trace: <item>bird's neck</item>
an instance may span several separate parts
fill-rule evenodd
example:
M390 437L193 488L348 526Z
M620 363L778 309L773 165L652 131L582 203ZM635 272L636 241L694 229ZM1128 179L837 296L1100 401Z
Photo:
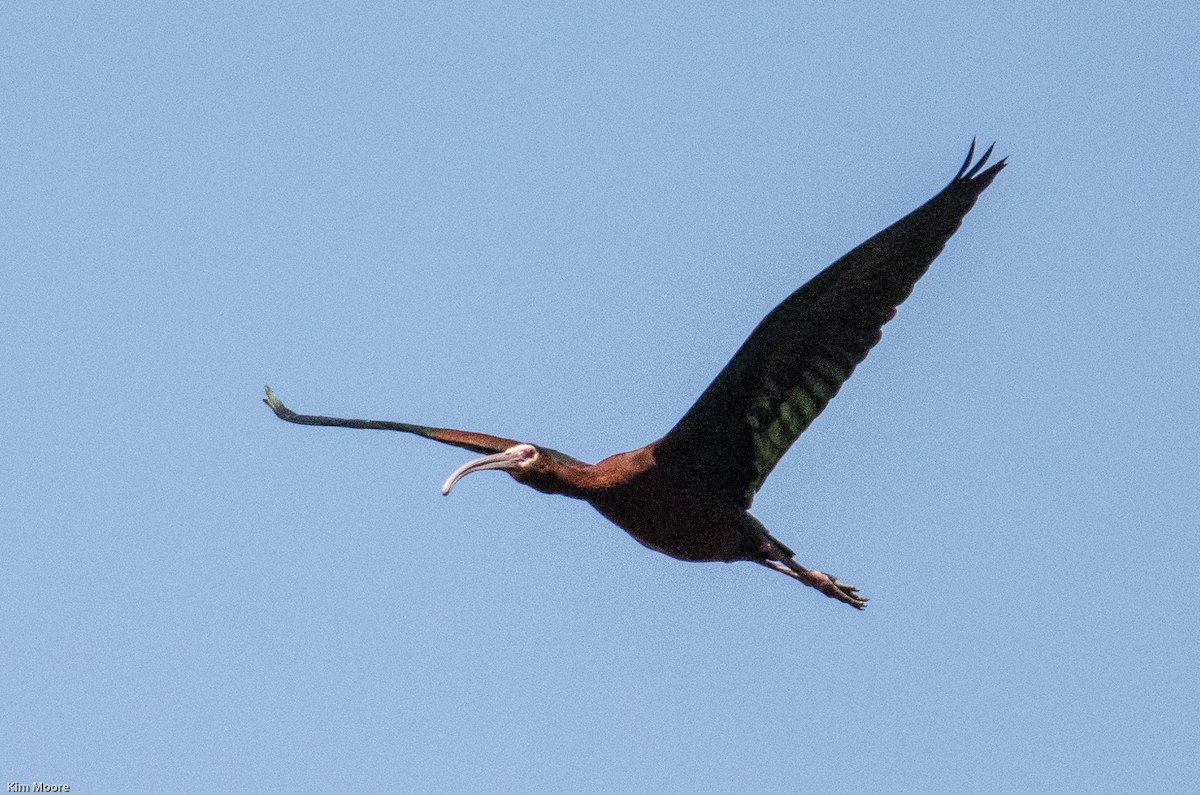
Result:
M545 471L524 479L527 484L543 493L558 494L593 502L604 495L629 484L654 467L653 451L648 448L641 448L634 451L618 454L605 459L594 465L573 465L555 461Z

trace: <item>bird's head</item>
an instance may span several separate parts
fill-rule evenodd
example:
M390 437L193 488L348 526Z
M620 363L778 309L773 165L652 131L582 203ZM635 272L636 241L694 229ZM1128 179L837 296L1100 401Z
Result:
M513 446L501 452L486 456L467 462L452 473L442 486L442 494L447 496L458 480L473 472L492 469L506 470L518 481L524 482L526 475L531 475L536 472L546 463L547 459L534 445L522 443Z

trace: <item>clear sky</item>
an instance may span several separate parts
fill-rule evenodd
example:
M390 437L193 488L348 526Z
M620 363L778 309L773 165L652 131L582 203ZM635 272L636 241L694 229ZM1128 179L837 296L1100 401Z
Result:
M1200 778L1200 421L1200 65L1196 3L606 3L355 3L320 10L289 3L5 3L0 13L0 741L0 781L68 783L72 792L355 791L461 792L1186 791ZM643 548L584 504L537 494L497 472L473 476L444 499L438 485L472 454L405 435L284 425L258 401L267 382L296 410L468 428L545 444L592 461L654 440L676 422L768 309L836 257L935 194L956 171L974 135L1010 161L840 395L773 472L753 511L803 562L856 584L873 600L862 614L753 564L683 564Z

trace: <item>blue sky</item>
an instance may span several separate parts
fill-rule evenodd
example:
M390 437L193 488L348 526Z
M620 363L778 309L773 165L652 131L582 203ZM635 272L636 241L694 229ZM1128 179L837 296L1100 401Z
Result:
M755 4L349 4L319 9L283 4L6 4L0 12L0 369L0 625L7 645L0 666L0 779L70 783L73 792L360 789L420 792L971 791L1185 791L1198 777L1200 541L1198 134L1200 130L1200 14L1193 3ZM656 439L679 418L767 310L829 262L931 196L954 174L973 135L1011 159L865 363L769 478L753 510L804 562L857 584L873 601L862 615L752 564L684 564L645 550L582 503L540 495L499 474L478 475L443 499L440 482L471 454L404 435L286 426L258 402L267 382L296 410L467 428L539 442L591 461Z

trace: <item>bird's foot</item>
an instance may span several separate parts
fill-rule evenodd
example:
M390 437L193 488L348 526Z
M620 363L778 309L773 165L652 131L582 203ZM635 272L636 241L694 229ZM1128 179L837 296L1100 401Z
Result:
M781 561L769 558L756 561L767 567L791 577L819 591L827 596L860 610L864 609L868 600L866 596L861 596L855 586L839 582L832 576L816 570L808 569L798 564L790 557Z
M856 586L839 582L833 576L813 570L807 572L814 577L814 581L808 583L827 596L847 604L860 610L865 608L868 598L859 594Z

